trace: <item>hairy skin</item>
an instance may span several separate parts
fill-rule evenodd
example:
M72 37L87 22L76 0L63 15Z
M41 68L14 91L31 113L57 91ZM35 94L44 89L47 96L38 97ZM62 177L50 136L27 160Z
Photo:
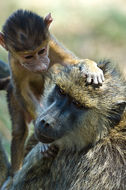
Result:
M22 169L14 176L13 182L8 190L32 190L36 188L44 190L102 190L100 189L109 190L125 190L126 184L126 103L126 90L125 81L120 72L110 63L105 62L101 65L105 75L105 81L102 87L98 88L94 88L93 86L87 86L81 72L81 64L74 67L68 67L55 74L51 74L51 80L46 79L46 84L44 94L42 101L43 106L39 111L38 117L35 123L35 129L37 138L42 142L48 144L49 147L56 146L58 147L58 153L55 157L45 158L41 150L44 145L40 143L34 148L32 150L25 159Z

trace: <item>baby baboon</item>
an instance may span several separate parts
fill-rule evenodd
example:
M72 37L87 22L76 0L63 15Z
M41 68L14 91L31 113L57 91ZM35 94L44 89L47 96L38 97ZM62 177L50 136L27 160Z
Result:
M117 68L115 69L113 65L107 62L105 62L101 65L105 75L105 81L102 87L98 88L94 88L93 86L87 86L81 73L82 63L73 67L67 67L57 74L52 74L52 79L46 81L45 90L41 110L39 110L39 115L35 123L35 129L37 138L42 142L53 146L57 146L59 150L57 155L54 160L51 156L49 159L44 158L40 147L45 145L38 144L27 156L22 169L14 176L14 182L12 186L9 190L31 190L35 189L48 190L99 190L103 189L106 190L125 190L126 186L126 112L125 108L126 102L126 88L125 81L122 77ZM50 154L50 149L44 151L48 154Z

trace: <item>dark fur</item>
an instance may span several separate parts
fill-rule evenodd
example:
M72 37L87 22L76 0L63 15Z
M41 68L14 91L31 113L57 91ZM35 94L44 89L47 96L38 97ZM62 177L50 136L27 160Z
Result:
M44 22L43 18L34 13L30 11L22 10L18 10L10 16L6 22L3 27L3 29L5 44L9 45L16 51L34 50L36 48L42 43L42 41L46 40L48 35L47 28Z

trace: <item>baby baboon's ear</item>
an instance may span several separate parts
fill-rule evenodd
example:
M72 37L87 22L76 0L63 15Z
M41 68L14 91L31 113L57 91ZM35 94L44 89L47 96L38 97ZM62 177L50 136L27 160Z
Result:
M44 21L47 27L49 28L50 24L52 23L53 19L51 16L51 13L50 13L45 17Z
M120 101L116 103L116 106L115 104L109 113L108 119L109 119L111 127L113 127L119 124L120 121L126 106L126 102L124 101Z

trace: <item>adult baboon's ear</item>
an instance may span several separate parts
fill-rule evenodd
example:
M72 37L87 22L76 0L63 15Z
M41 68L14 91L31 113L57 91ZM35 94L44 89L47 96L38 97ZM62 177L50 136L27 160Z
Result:
M106 59L104 60L102 60L98 62L98 66L103 72L104 74L106 70L106 69L111 62L110 60Z
M117 125L118 125L121 120L124 110L125 112L126 105L126 101L120 101L116 103L116 106L115 104L111 110L110 110L108 118L110 122L111 127L113 127Z
M51 13L50 13L45 17L44 21L47 27L49 28L50 24L52 23L53 19L51 16Z
M5 44L4 37L4 35L1 31L0 34L0 44L3 48L7 50L7 48Z

